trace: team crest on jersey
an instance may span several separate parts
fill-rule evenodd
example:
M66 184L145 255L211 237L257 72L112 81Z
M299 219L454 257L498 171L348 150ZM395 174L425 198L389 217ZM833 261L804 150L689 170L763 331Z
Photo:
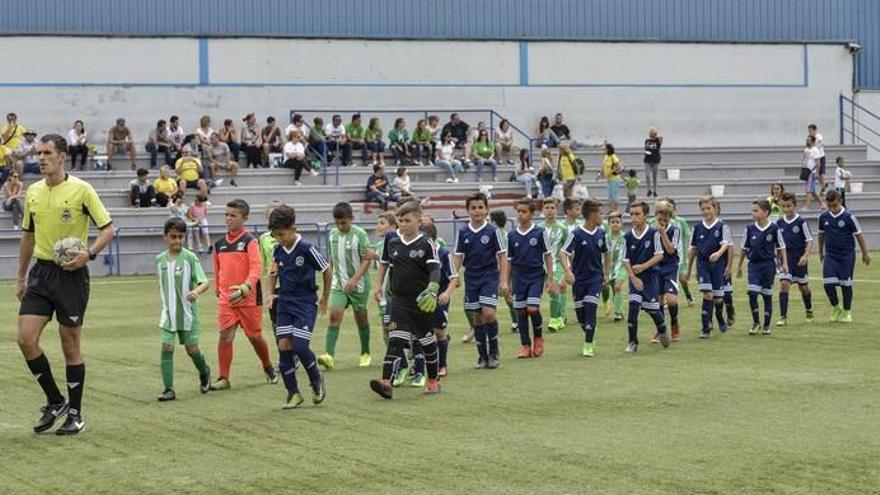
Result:
M65 207L62 212L60 218L61 222L66 224L71 222L72 218L72 211L67 207Z
M295 259L295 264L296 266L301 267L304 265L305 261L303 257L301 256L297 256Z
M604 245L604 239L600 238L597 243L599 248L601 249ZM531 244L534 245L536 244Z
M765 238L767 242L771 242L773 238L772 234L767 234Z
M488 235L483 235L480 240L482 244L486 245L488 244L490 240Z
M529 241L530 246L534 246L533 247L537 245L537 239L535 238L531 238Z
M715 230L714 235L716 238L719 237L720 237L720 231Z
M798 226L794 226L792 229L792 232L796 234L799 233L800 230Z
M839 220L838 222L838 226L842 228L843 227L845 226L845 222L843 220Z
M414 259L419 256L419 251L415 250L411 250L409 253L409 257Z
M239 241L236 248L237 251L242 251L244 247L244 241Z
M644 244L645 247L649 247L650 245L650 241L648 240L646 240Z

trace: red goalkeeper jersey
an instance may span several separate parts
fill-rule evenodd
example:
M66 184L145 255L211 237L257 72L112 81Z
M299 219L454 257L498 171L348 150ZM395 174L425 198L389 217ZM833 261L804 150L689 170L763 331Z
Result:
M258 240L252 233L245 230L235 233L227 232L225 236L214 244L214 276L215 290L219 295L219 305L230 305L228 295L231 291L230 287L247 282L253 289L246 298L234 306L254 306L262 304L262 297L260 284L261 262Z

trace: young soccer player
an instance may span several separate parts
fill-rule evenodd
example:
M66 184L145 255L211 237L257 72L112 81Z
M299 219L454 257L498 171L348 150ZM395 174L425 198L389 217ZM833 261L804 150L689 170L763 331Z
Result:
M480 369L496 369L500 364L500 359L496 311L498 290L506 292L507 276L506 250L502 242L500 232L486 220L488 209L488 199L484 193L474 193L466 198L466 206L469 217L469 223L459 231L454 257L455 272L459 272L464 264L465 310L474 312L475 338L479 358L475 368Z
M681 243L679 250L680 263L679 270L679 281L681 292L684 292L688 307L691 307L695 304L689 287L689 283L685 276L688 270L688 257L686 254L688 250L688 244L692 235L692 229L689 223L682 217L677 214L677 208L675 200L670 197L663 197L659 200L665 201L671 204L673 208L673 213L672 222L679 228Z
M849 323L853 321L851 312L853 295L852 280L855 263L855 245L857 241L862 254L862 262L867 266L872 261L858 221L854 215L842 206L839 193L835 190L830 190L825 197L828 209L819 216L818 242L820 259L823 264L823 279L825 291L832 306L830 321ZM840 285L843 302L842 310L840 307L837 292L837 285Z
M674 208L671 203L660 200L655 207L655 213L656 229L659 235L663 251L663 258L657 266L658 280L658 288L661 305L660 311L663 312L664 307L668 309L671 334L671 341L676 342L680 340L680 330L678 300L679 284L679 274L681 239L681 231L672 219ZM662 343L662 336L658 331L652 338L652 343Z
M756 335L760 329L764 335L770 335L771 331L772 305L772 289L776 271L776 259L780 259L780 268L783 275L788 273L788 265L784 240L778 226L770 221L770 205L768 200L753 201L752 210L753 224L746 226L737 269L737 278L742 278L742 266L744 260L747 256L749 260L748 271L748 294L753 323L749 330L749 335ZM759 293L763 296L764 310L763 328L759 319L759 311L758 298Z
M508 221L506 213L503 210L497 209L491 211L489 215L489 219L496 228L500 236L502 246L506 248L508 244L508 234L507 225ZM502 295L507 305L511 323L510 327L511 333L518 333L518 319L517 312L514 307L514 303L512 295L509 292Z
M582 202L579 198L568 197L563 202L564 217L563 222L570 234L571 233L583 224L580 219L582 210Z
M578 320L585 335L585 342L582 348L582 356L592 358L595 354L596 313L603 285L608 283L611 264L611 256L604 231L601 227L602 219L602 206L597 201L588 199L582 205L583 224L574 230L567 240L560 254L560 258L564 269L566 282L571 285L574 298L574 305Z
M274 251L264 303L269 306L277 302L277 322L275 334L279 352L279 369L288 395L281 409L291 409L299 407L305 401L299 391L296 375L297 360L304 367L309 379L313 404L320 404L325 398L324 380L318 368L315 355L309 346L318 310L322 315L326 313L331 284L330 265L314 246L303 239L297 232L294 209L286 205L279 205L271 213L268 227L279 244ZM322 273L323 280L321 298L317 297L316 273Z
M370 329L367 308L371 286L369 277L365 276L372 258L369 237L365 230L353 223L353 211L350 203L340 202L333 207L333 215L336 225L329 233L328 241L330 258L332 261L333 279L330 298L330 320L327 330L325 348L325 353L318 357L319 364L329 371L335 367L335 352L341 324L347 307L351 305L358 330L360 345L360 354L359 367L367 367L371 364L370 347Z
M801 293L806 312L806 322L811 323L814 317L813 313L811 291L809 286L808 267L813 240L808 222L796 213L797 201L795 194L786 191L780 196L780 200L783 216L776 223L780 230L786 247L786 252L788 271L779 275L780 283L780 319L776 326L787 326L788 315L789 291L792 283L796 283Z
M537 207L529 197L516 202L517 226L508 236L507 257L510 268L509 273L510 281L507 285L512 288L514 303L518 320L518 327L522 348L516 357L521 358L540 357L544 354L543 325L540 309L545 283L550 294L556 291L552 276L553 262L546 231L541 227L534 225L532 218ZM529 323L530 319L534 336L534 347L529 334Z
M156 256L157 270L162 308L159 321L161 336L161 357L160 366L164 390L157 398L160 402L174 400L176 396L173 385L173 356L175 341L185 346L186 351L199 373L200 393L207 393L210 386L210 370L199 347L199 311L197 300L200 295L207 291L210 285L196 254L183 247L188 225L180 218L169 218L164 225L164 239L168 248Z
M374 263L377 270L384 246L385 237L389 232L393 232L397 227L395 215L389 212L384 212L378 216L375 231L377 239L372 246L375 259ZM377 280L376 285L377 289L381 289L380 297L377 301L380 313L382 316L383 338L387 346L388 336L388 325L390 321L390 307L388 304L388 287L387 276L382 280Z
M444 377L448 375L448 355L449 337L446 331L448 324L449 305L453 294L458 285L458 275L455 271L451 252L445 247L438 246L438 253L441 263L441 275L439 286L438 304L433 316L433 326L438 348L438 377ZM437 230L435 224L422 222L420 230L432 240L437 239ZM417 371L424 377L424 356ZM420 386L418 381L413 379L413 386Z
M425 356L425 364L428 377L425 393L432 394L439 393L437 340L433 332L433 317L438 305L438 294L441 275L441 264L435 243L419 231L421 210L417 202L407 202L397 208L398 237L387 236L379 271L380 279L389 271L392 297L392 314L388 347L383 363L381 380L371 380L370 386L373 391L385 399L391 399L393 395L392 377L399 373L405 350L413 338L418 339Z
M712 327L713 305L715 310L715 315L718 320L719 330L723 333L727 331L727 327L723 313L724 276L728 262L724 256L732 244L732 237L729 227L717 217L714 197L705 196L700 198L698 203L704 220L694 226L689 249L688 270L684 278L690 279L694 266L697 267L698 286L703 295L702 306L702 327L700 338L709 338Z
M726 312L726 323L728 328L735 324L735 307L733 297L733 262L735 255L735 240L731 237L730 245L724 256L726 263L724 272L723 299L724 309ZM714 204L717 217L720 219L722 210L719 202L714 198ZM719 310L716 306L716 318L719 317Z
M608 227L606 237L609 249L611 253L611 267L609 285L611 286L613 305L614 322L619 322L623 320L623 315L624 305L623 301L625 285L628 279L626 270L621 261L621 247L623 244L622 215L618 212L608 213L607 223Z
M554 262L552 276L552 282L558 288L556 292L550 292L550 316L547 327L550 332L561 331L564 327L565 290L564 271L560 259L560 252L568 237L569 233L564 223L557 219L559 204L559 200L553 196L543 200L542 212L544 217L543 227L548 237L549 249Z
M670 342L666 329L663 312L660 310L659 273L657 265L663 261L665 245L659 232L646 224L649 208L645 202L635 202L630 207L630 214L632 229L624 235L624 243L622 249L621 260L628 273L629 281L628 341L625 351L634 354L638 349L638 316L642 309L648 312L655 324L659 342L666 348ZM661 224L662 229L666 226Z
M258 239L262 267L261 276L264 286L268 286L268 275L273 262L274 252L275 248L278 244L276 239L272 236L271 231L268 229L260 235ZM270 316L270 320L273 326L273 331L276 324L277 308L276 300L267 307ZM274 200L266 207L265 216L267 223L273 210L282 204L280 201Z

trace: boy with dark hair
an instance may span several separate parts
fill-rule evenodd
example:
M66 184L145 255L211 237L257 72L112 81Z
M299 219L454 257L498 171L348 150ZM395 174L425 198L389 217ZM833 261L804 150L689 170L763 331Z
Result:
M210 385L210 370L199 347L199 311L197 300L210 286L197 255L183 247L187 229L186 223L181 218L170 218L165 222L163 236L168 248L156 256L157 270L162 307L159 322L161 337L161 357L160 366L164 390L157 398L160 402L174 400L176 396L173 386L173 357L175 340L185 346L186 351L199 373L200 393L208 393Z
M378 216L375 231L377 239L372 245L374 260L374 265L377 270L383 252L386 235L395 231L397 227L396 218L393 213L385 212ZM382 280L377 280L376 285L376 291L380 291L380 297L377 301L380 313L382 316L383 338L387 346L388 336L388 325L390 321L390 306L387 301L390 296L388 292L387 276Z
M431 394L439 393L437 340L433 332L433 317L438 305L438 293L441 274L441 263L439 259L436 244L419 231L421 210L417 203L408 202L397 209L398 237L387 236L378 275L381 280L389 269L392 299L392 317L389 326L389 343L383 363L382 379L370 381L371 390L387 400L393 397L391 378L399 373L405 350L414 338L418 340L425 354L425 362L428 378L424 393Z
M726 323L728 328L735 324L735 307L733 297L733 269L734 251L736 247L734 238L731 235L730 245L724 256L726 262L723 276L724 280L723 287L723 303L726 314ZM721 206L717 199L713 198L713 203L715 208L716 214L719 218L722 212ZM716 307L716 318L723 317L719 314L720 309Z
M786 254L788 271L779 275L780 285L780 319L776 326L787 326L787 320L789 297L789 291L792 283L797 283L800 290L806 311L806 322L811 323L813 319L811 292L809 287L808 266L813 240L808 222L796 213L797 201L795 194L785 191L781 196L781 206L783 210L783 216L776 221L786 247Z
M516 203L517 227L508 235L507 252L507 259L510 266L509 274L511 283L507 284L513 291L514 306L518 320L518 328L522 347L517 357L521 358L540 357L544 352L544 346L540 308L546 278L547 290L552 293L556 290L552 280L553 262L546 231L542 228L534 225L531 219L537 207L530 198L523 198ZM529 335L529 323L530 319L534 335L534 348Z
M542 226L547 234L548 240L548 248L553 259L553 272L548 274L556 288L556 292L550 291L550 316L547 327L552 332L561 331L564 327L565 293L564 271L560 259L560 251L565 244L569 234L568 230L562 221L557 219L559 204L559 200L553 196L543 200L542 212L544 217L544 222Z
M660 236L661 243L663 250L663 258L657 266L659 280L658 291L661 304L661 314L666 307L669 311L671 332L671 341L676 342L680 341L679 310L678 303L680 252L681 244L681 232L672 219L674 208L671 203L662 200L657 202L655 209L655 227ZM652 343L661 343L661 335L658 331L652 338Z
M737 278L742 278L742 266L744 260L747 256L749 260L748 271L748 294L753 323L749 330L749 335L756 335L760 328L765 336L772 332L770 327L772 315L772 290L776 269L776 263L777 257L781 262L780 266L782 275L788 273L788 267L785 244L780 230L777 225L769 221L770 207L769 201L765 200L753 201L752 212L754 223L744 229L743 244L740 254L737 271ZM763 328L759 320L758 293L763 296L764 308Z
M238 327L242 328L260 360L269 384L276 384L278 379L269 354L267 343L262 335L262 310L261 263L257 237L244 228L249 214L249 204L243 200L235 199L227 203L225 215L226 235L214 244L214 290L218 298L217 315L217 324L220 334L218 345L219 377L211 386L212 391L230 389L230 373L233 354L233 340Z
M496 315L497 295L499 288L503 294L507 283L505 249L498 229L487 221L488 199L484 193L475 193L465 198L466 206L470 220L466 226L460 229L454 254L454 267L456 272L460 272L462 264L465 268L465 310L474 313L475 339L479 357L475 369L496 369L500 364L500 357L498 335L498 324Z
M360 354L359 367L367 367L371 364L370 347L370 328L367 307L371 286L369 277L365 276L372 260L371 245L367 232L353 223L354 214L351 205L345 202L340 202L333 207L333 215L336 225L328 235L329 255L332 262L333 275L330 297L330 319L326 334L325 353L318 357L319 364L328 370L334 369L336 345L346 307L351 305L358 328L360 344Z
M659 342L666 348L670 342L666 329L663 313L660 309L659 277L657 265L663 261L665 249L661 234L653 228L647 225L648 205L641 200L630 205L630 213L632 229L624 235L621 258L629 277L628 341L625 351L629 353L636 353L638 349L638 316L642 309L648 312L655 324ZM660 227L666 228L667 224Z
M560 258L564 269L566 282L571 285L574 298L574 305L578 320L585 334L585 342L582 348L582 356L592 358L595 354L594 340L596 328L596 315L602 287L608 283L611 266L611 254L608 247L605 231L600 227L602 222L602 207L598 201L587 199L582 207L583 224L572 231L560 254Z
M270 305L277 302L277 323L275 332L279 353L279 368L288 395L281 409L293 409L305 402L299 391L295 374L298 361L304 368L309 378L313 404L320 404L325 398L324 380L317 366L316 358L309 345L318 311L325 315L331 286L330 264L316 248L302 238L297 232L294 209L286 205L280 205L271 212L268 227L279 244L274 249L272 266L269 272L265 304ZM316 271L322 273L323 280L321 298L317 297ZM279 289L275 293L276 283Z
M849 323L853 322L851 309L853 296L852 280L855 263L855 244L858 243L862 256L862 262L867 266L872 261L858 221L855 216L842 206L840 195L833 189L826 194L827 209L819 217L818 243L820 260L823 264L823 278L825 291L832 306L831 321ZM837 285L841 287L843 305L842 309L838 306Z
M727 326L724 320L723 310L724 278L727 262L724 256L730 248L732 241L732 237L729 227L717 217L716 203L713 197L709 196L699 198L699 204L704 221L695 225L690 243L688 269L685 278L689 280L693 269L696 265L699 288L703 295L702 308L702 328L700 338L709 338L712 327L713 305L719 325L719 330L723 333L727 331Z
M508 232L507 227L508 219L505 211L498 209L490 211L489 217L491 222L498 230L500 237L502 246L506 248L508 244ZM518 333L518 319L516 310L514 308L512 297L510 293L502 294L508 307L511 324L511 333Z
M275 249L278 244L277 240L273 237L271 231L268 229L259 236L258 241L261 259L261 279L267 286L269 282L268 278L269 272L273 262L273 258ZM277 310L277 301L273 300L272 304L267 307L274 330L276 324ZM275 208L282 204L279 200L274 200L266 207L265 216L267 222Z
M438 377L444 377L448 375L448 366L447 359L448 355L449 337L446 331L448 324L448 314L451 297L458 285L458 274L455 272L451 254L447 248L438 246L438 253L441 263L441 276L439 284L438 306L434 313L433 327L438 347ZM413 346L415 354L417 345L421 360L417 358L414 367L416 371L424 377L424 353L418 341L414 339ZM422 222L420 230L432 240L437 240L437 230L435 224ZM423 377L421 382L414 378L412 382L412 386L420 386L424 384Z

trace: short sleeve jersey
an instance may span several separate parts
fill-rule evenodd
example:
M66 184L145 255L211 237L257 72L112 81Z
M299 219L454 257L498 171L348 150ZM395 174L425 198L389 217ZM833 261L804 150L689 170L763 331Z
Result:
M813 240L809 225L805 219L799 215L795 215L795 217L790 221L783 217L777 220L776 224L780 230L784 242L787 250L791 253L803 253L806 247L806 243Z
M501 231L487 221L481 227L474 229L469 223L459 231L455 252L456 255L463 255L463 265L465 269L465 278L479 277L485 275L498 274L497 255L506 251Z
M544 276L544 255L550 252L548 245L547 235L544 229L533 224L529 229L523 232L516 228L508 234L507 258L511 263L514 276L527 276L539 275Z
M261 234L258 240L262 265L262 277L266 277L268 274L272 265L275 248L278 244L277 240L270 234L272 233L268 231Z
M608 249L612 255L612 270L618 269L621 265L621 247L624 240L624 235L622 231L615 234L609 230L606 235L606 240L608 244Z
M230 305L228 298L230 288L247 282L253 289L239 305L245 307L262 305L260 278L262 267L258 241L255 235L248 231L242 231L234 238L229 232L214 243L214 266L215 290L221 295L217 305Z
M676 248L676 252L672 254L668 253L662 245L662 240L661 243L661 248L663 251L663 260L658 265L661 270L677 270L680 263L681 249L681 231L672 221L667 228L666 233L672 244Z
M197 301L189 301L186 296L197 287L208 281L197 255L184 248L173 258L167 250L156 256L156 263L162 307L159 320L159 328L170 331L197 331L199 327L199 311Z
M287 248L279 244L274 247L272 271L276 274L279 286L278 294L281 299L294 299L298 302L302 301L313 305L317 300L317 293L316 272L322 273L329 268L329 263L314 246L298 236L292 246Z
M706 225L704 221L697 223L694 227L690 245L696 250L699 259L707 262L710 256L721 248L724 243L730 246L733 244L732 235L728 226L721 219L717 219L710 225Z
M570 266L577 282L593 279L601 279L603 275L603 256L608 250L605 230L598 226L591 231L580 225L570 235L563 249L571 258Z
M420 233L412 240L405 242L402 237L398 236L387 238L386 244L381 263L389 265L391 293L394 297L414 302L416 298L428 286L430 271L434 268L429 265L441 263L436 244L426 236Z
M836 216L827 210L822 213L819 218L819 233L824 235L825 253L834 256L848 256L852 255L855 249L855 235L861 234L861 227L856 217L844 208Z
M349 280L354 276L363 260L367 255L371 247L369 237L365 230L355 225L351 225L347 232L343 232L337 228L333 228L329 234L329 251L333 269L332 290L342 290ZM356 287L356 292L361 293L369 289L369 277L363 276L359 281Z
M555 265L559 263L559 253L568 238L569 232L565 225L560 221L558 220L551 224L544 223L543 227L547 233L548 247Z
M784 249L786 246L781 231L775 223L770 222L763 229L754 223L745 227L744 232L742 248L746 253L748 259L752 262L771 262L775 260L777 249Z
M677 216L672 219L672 222L680 229L680 240L679 253L684 261L685 255L681 253L686 251L692 235L692 229L689 223L682 216Z
M657 254L663 254L663 248L659 232L652 227L647 226L640 236L632 229L624 235L624 242L621 248L621 261L628 262L632 265L636 265L644 263L648 261ZM658 270L658 265L654 265L641 273L656 273Z
M22 226L23 230L33 233L35 238L35 255L38 259L52 261L54 244L59 240L68 237L80 238L85 245L88 240L88 223L90 218L98 230L108 227L112 221L106 209L92 186L86 182L68 174L61 183L50 187L44 178L32 184L27 190L25 199Z
M439 292L443 292L447 290L452 279L458 276L452 261L452 253L444 247L438 247L438 254L441 264L441 276L439 284Z

